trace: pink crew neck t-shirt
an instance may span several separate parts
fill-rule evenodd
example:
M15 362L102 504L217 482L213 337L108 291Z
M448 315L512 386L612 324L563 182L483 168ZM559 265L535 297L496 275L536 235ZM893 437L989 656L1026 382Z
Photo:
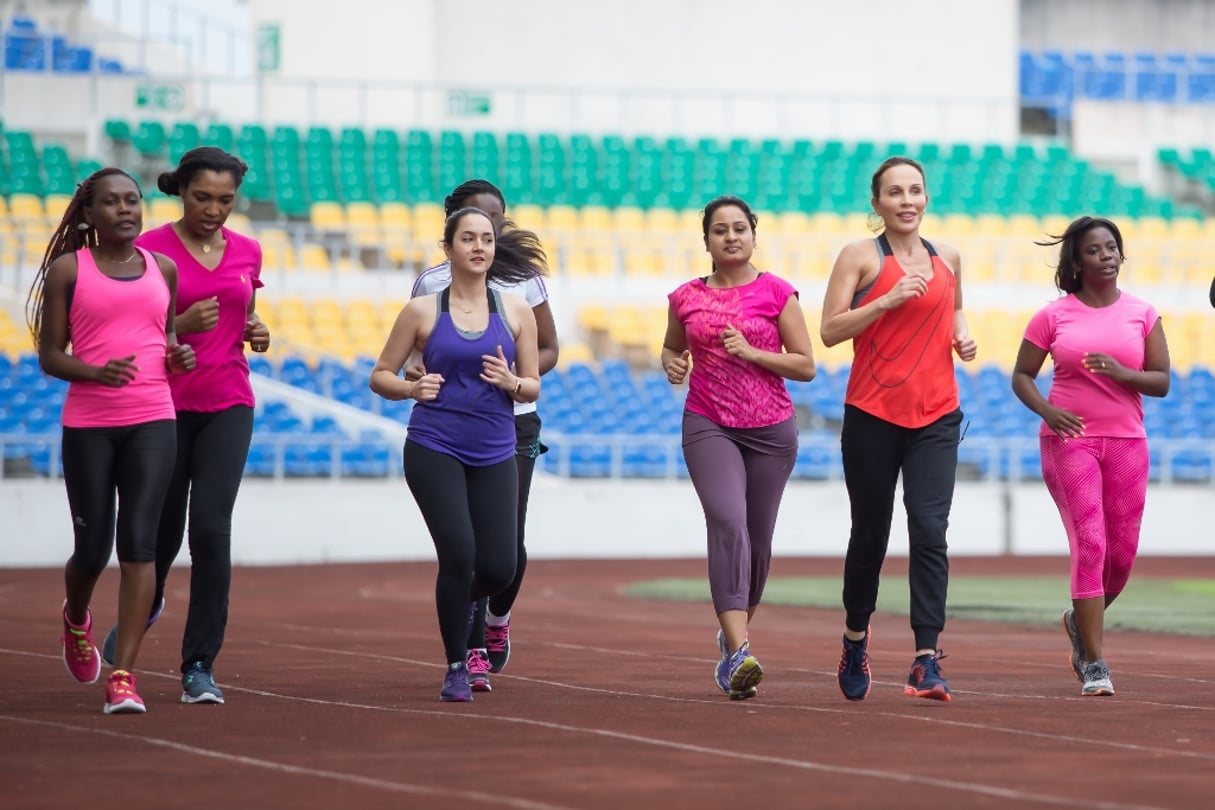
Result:
M684 325L692 358L686 409L709 419L720 426L732 428L754 428L775 425L791 417L794 411L784 378L755 364L730 355L723 347L720 334L730 324L743 334L751 346L764 351L781 352L783 348L778 327L778 319L789 299L798 295L790 283L769 273L761 273L754 281L738 287L723 289L712 288L701 278L688 281L669 294L668 299L677 320Z
M255 403L243 336L248 310L255 290L263 286L260 277L262 253L257 241L223 228L226 244L221 260L214 270L208 270L191 255L171 225L167 224L141 234L136 244L172 258L178 269L177 314L181 313L197 302L214 296L218 299L219 313L218 323L212 330L178 336L179 341L192 346L196 357L196 368L188 374L175 375L170 379L174 404L178 411L215 412L239 405L252 407Z
M73 381L69 385L62 411L62 424L69 428L119 427L175 418L166 365L166 324L171 295L155 257L143 250L144 272L140 277L121 280L109 277L100 271L88 249L76 252L77 274L68 314L71 353L77 359L92 366L104 366L109 360L135 356L133 362L138 368L132 381L120 388L89 381Z
M1024 339L1052 355L1055 373L1047 399L1054 405L1084 418L1086 437L1141 438L1145 436L1142 395L1130 387L1084 368L1082 361L1086 353L1099 352L1110 355L1122 365L1136 371L1143 371L1146 338L1160 317L1152 304L1122 291L1116 303L1104 308L1091 308L1070 294L1055 300L1034 314L1026 328ZM1043 421L1039 435L1055 435Z

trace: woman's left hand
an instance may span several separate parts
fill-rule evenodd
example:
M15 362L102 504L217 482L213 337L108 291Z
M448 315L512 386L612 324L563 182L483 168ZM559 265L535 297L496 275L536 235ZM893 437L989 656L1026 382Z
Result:
M505 357L501 346L499 344L496 355L482 355L483 367L480 379L510 393L514 390L517 379L511 371L510 366Z
M258 317L254 316L246 321L242 339L249 343L251 349L255 352L262 353L267 351L270 344L270 333L268 328Z
M748 361L755 351L740 331L728 323L721 335L722 344L729 354Z
M192 347L187 344L175 344L168 347L166 355L166 362L170 372L176 374L184 373L193 370L196 364L196 359Z
M977 357L977 345L975 340L969 335L955 335L954 340L954 349L960 359L966 362L971 362Z
M1115 380L1121 381L1127 369L1111 356L1103 353L1086 353L1082 361L1084 368L1093 373L1103 375Z

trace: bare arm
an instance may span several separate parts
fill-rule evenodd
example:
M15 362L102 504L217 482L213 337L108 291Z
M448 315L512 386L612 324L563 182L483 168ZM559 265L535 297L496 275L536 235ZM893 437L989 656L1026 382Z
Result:
M868 281L876 278L879 271L878 257L870 239L851 243L842 250L830 274L823 304L820 336L826 346L830 347L855 337L889 310L896 308L911 298L923 295L926 290L926 281L918 276L909 275L902 279L890 290L878 298L852 310L852 298Z
M251 349L256 352L264 352L268 350L270 343L270 332L268 326L261 320L256 311L256 288L252 292L246 315L246 321L242 336L242 340L249 343Z
M110 361L105 368L89 365L67 353L69 338L68 310L69 306L69 293L77 279L77 263L75 254L67 254L56 259L48 269L45 281L38 349L39 363L45 373L68 382L102 382L108 385L120 386L132 381L138 368L133 365L135 355ZM103 380L103 373L110 370L108 380Z
M424 296L410 300L399 313L380 355L369 377L369 386L374 393L389 400L403 400L416 397L425 400L434 399L442 380L439 374L428 374L415 381L401 379L400 373L411 351L424 341L423 331L428 332L433 324L434 296Z
M537 341L539 353L539 374L543 376L555 367L559 358L559 347L557 331L550 303L546 300L531 308L537 328Z
M941 257L953 270L955 278L955 302L953 320L953 348L963 362L972 362L977 357L977 344L970 335L968 323L963 306L962 261L959 252L950 245L943 243L935 243Z
M1082 417L1053 405L1042 395L1037 386L1036 379L1049 352L1027 340L1022 340L1011 377L1012 389L1023 404L1040 417L1059 436L1064 439L1082 436L1084 432L1084 421Z
M685 326L678 319L673 309L669 307L667 328L661 352L661 364L668 377L670 383L676 385L682 384L690 369L690 351L688 345Z
M177 267L171 259L161 254L153 254L169 289L170 299L166 315L166 362L168 370L172 373L181 373L195 369L196 362L192 348L185 344L179 344L175 329L177 281Z
M516 402L534 402L540 397L540 356L538 344L537 320L533 310L524 299L504 294L503 299L509 309L511 320L516 326L514 371L505 366L505 360L499 352L499 358L485 358L488 364L482 378L508 392ZM502 368L497 368L500 361Z
M730 354L753 363L784 378L802 381L811 381L816 373L811 344L803 312L796 296L790 295L778 319L778 330L785 350L781 352L762 351L750 346L743 335L733 328L727 328L723 333L723 343Z

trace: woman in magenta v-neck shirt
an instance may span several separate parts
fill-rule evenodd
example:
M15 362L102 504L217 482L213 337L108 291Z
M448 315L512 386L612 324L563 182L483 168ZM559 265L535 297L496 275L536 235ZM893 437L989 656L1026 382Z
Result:
M179 552L188 520L191 564L189 605L181 653L182 703L224 703L223 694L213 679L212 668L223 642L227 620L231 573L231 519L251 440L255 404L244 343L259 353L269 348L270 332L255 314L256 290L261 287L261 248L255 240L224 228L247 168L241 160L216 147L201 147L185 152L175 170L160 174L157 186L163 193L183 198L183 217L139 236L138 245L174 259L179 271L176 324L178 334L194 348L197 364L193 380L171 380L177 423L177 456L158 531L156 563L157 589L149 624L160 615L168 572Z

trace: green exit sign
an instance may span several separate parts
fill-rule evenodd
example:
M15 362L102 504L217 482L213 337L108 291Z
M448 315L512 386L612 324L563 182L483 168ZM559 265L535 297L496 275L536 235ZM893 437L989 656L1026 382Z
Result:
M454 90L448 93L448 113L455 116L485 116L491 113L491 97L489 93L484 91Z
M144 109L178 112L184 108L185 90L181 84L143 83L136 86L135 93L135 103L137 108Z

